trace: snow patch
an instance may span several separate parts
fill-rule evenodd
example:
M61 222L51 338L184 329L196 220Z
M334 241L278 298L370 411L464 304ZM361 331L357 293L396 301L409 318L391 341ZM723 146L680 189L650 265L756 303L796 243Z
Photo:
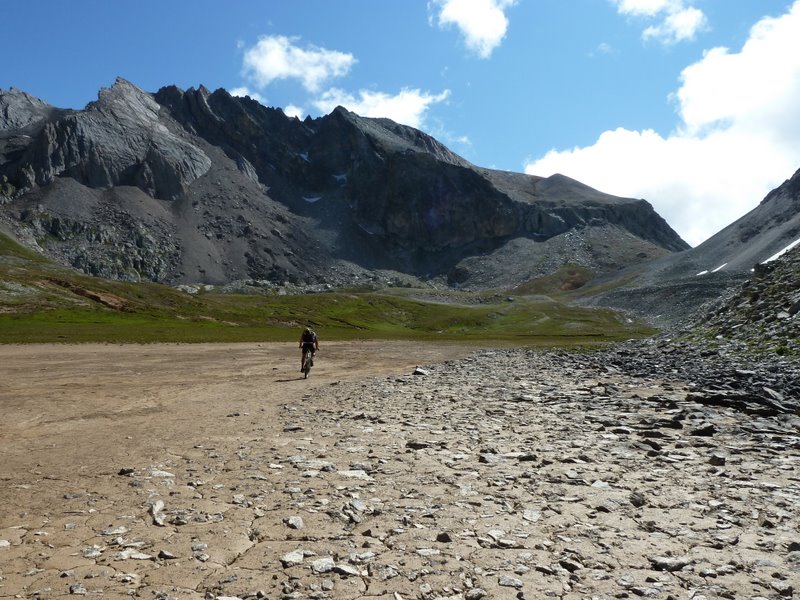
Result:
M347 181L347 174L334 174L333 176L337 182L341 183Z
M784 254L792 249L800 243L800 239L798 239L793 242L780 251L764 261L762 264L768 263L777 259Z
M715 273L723 269L729 263L725 262L727 263L724 263L713 270L712 273Z
M704 270L696 274L696 276L702 276L708 274L709 271L708 270Z
M310 161L308 152L303 152L305 153L300 153L297 155L305 161L305 162L309 163L312 161Z
M322 196L308 197L304 196L302 199L308 203L315 203L322 199Z

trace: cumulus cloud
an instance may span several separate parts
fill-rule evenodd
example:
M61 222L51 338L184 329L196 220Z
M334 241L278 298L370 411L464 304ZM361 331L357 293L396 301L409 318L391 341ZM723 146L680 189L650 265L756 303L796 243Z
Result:
M337 88L332 88L323 93L320 97L313 102L314 106L323 113L327 113L340 105L362 116L371 117L382 117L389 118L397 122L417 128L422 126L428 109L434 104L445 101L450 93L448 89L438 94L433 94L416 89L403 88L398 94L393 95L378 91L360 90L357 96Z
M800 167L800 0L796 0L786 13L778 18L764 18L751 29L748 39L738 53L722 47L708 50L702 59L683 70L679 89L671 96L677 105L680 122L671 134L663 136L651 130L633 131L620 128L602 133L592 146L553 151L525 165L525 172L543 176L560 172L601 190L621 196L646 198L686 241L694 245L720 230L756 206L763 197ZM649 6L659 5L658 0L651 0Z
M616 6L619 13L623 15L657 21L645 28L642 34L643 40L653 40L669 45L680 42L694 39L698 33L708 28L708 22L704 13L686 0L611 0Z
M259 88L264 88L274 81L284 79L297 79L308 92L318 92L328 81L346 75L356 62L355 57L351 54L310 45L300 47L298 38L277 35L261 37L255 45L244 52L243 72Z
M237 87L229 90L229 92L232 96L241 97L246 97L248 96L262 104L266 104L266 99L262 95L257 92L255 92L246 87Z
M438 94L405 87L397 95L378 91L362 90L355 94L336 87L324 88L331 80L346 75L357 61L353 55L309 45L301 47L297 38L276 35L261 37L255 45L244 52L243 72L251 85L231 89L231 95L249 96L263 102L263 97L251 88L262 89L279 79L297 79L309 94L303 102L324 114L341 105L362 116L375 117L385 117L410 126L421 128L430 107L447 99L450 93L448 89ZM304 107L288 103L282 110L287 116L302 118L308 113Z
M489 58L505 37L509 23L504 11L516 4L517 0L433 0L430 6L438 8L438 14L436 21L440 28L457 27L464 37L468 49L482 58Z
M284 114L289 117L296 117L300 119L304 118L306 113L303 108L292 104L289 104L283 108Z

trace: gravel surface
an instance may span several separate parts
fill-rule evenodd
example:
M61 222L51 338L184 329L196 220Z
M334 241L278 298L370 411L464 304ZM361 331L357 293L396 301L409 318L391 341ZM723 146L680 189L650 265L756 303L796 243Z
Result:
M0 427L4 485L0 489L0 596L51 597L69 594L158 598L377 598L383 600L453 598L792 598L800 587L800 421L794 412L744 410L736 403L710 403L698 395L699 384L656 366L648 372L622 356L628 349L589 353L483 349L468 356L452 347L387 343L324 345L310 380L302 382L287 345L105 348L50 347L3 350L9 385L3 399L5 422ZM76 375L76 367L101 374L90 379ZM34 363L45 372L23 376Z

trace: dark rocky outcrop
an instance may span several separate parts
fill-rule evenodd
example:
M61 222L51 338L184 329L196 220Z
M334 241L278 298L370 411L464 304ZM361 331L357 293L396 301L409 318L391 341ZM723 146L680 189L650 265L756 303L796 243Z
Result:
M315 283L350 284L390 271L470 288L513 285L547 274L570 260L597 272L607 272L688 248L646 201L609 196L561 175L546 178L477 168L423 132L383 119L365 119L340 107L321 119L297 120L248 98L235 98L223 90L163 88L151 95L120 78L82 111L61 111L19 91L0 92L0 174L3 207L0 216L22 241L91 274L174 283L222 283L247 279Z

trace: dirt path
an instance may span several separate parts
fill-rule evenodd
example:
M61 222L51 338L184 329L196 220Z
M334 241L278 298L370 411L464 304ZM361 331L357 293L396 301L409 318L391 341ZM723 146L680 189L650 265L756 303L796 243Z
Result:
M271 445L282 435L278 412L282 404L298 402L315 389L344 381L395 372L407 372L415 366L466 355L472 350L459 345L392 342L324 343L308 381L299 373L299 351L294 344L168 345L47 345L0 346L0 561L0 598L42 590L54 595L67 590L62 572L85 565L81 549L90 544L83 530L90 521L101 528L122 518L120 512L107 513L107 509L124 510L128 481L116 475L122 468L159 468L215 447L220 456L234 455L244 436L251 442L254 436ZM32 550L45 549L42 557Z
M225 417L234 412L249 413L267 428L275 425L276 410L282 403L298 401L311 390L336 382L392 372L402 373L415 366L466 355L472 350L463 346L414 344L398 342L355 342L351 343L324 343L310 378L304 381L299 370L299 351L293 344L191 345L56 345L0 346L0 406L4 415L0 426L0 451L4 477L37 469L49 477L64 478L69 471L107 472L120 464L162 459L171 442L184 446L186 439L197 440L236 438L241 433L234 422Z

